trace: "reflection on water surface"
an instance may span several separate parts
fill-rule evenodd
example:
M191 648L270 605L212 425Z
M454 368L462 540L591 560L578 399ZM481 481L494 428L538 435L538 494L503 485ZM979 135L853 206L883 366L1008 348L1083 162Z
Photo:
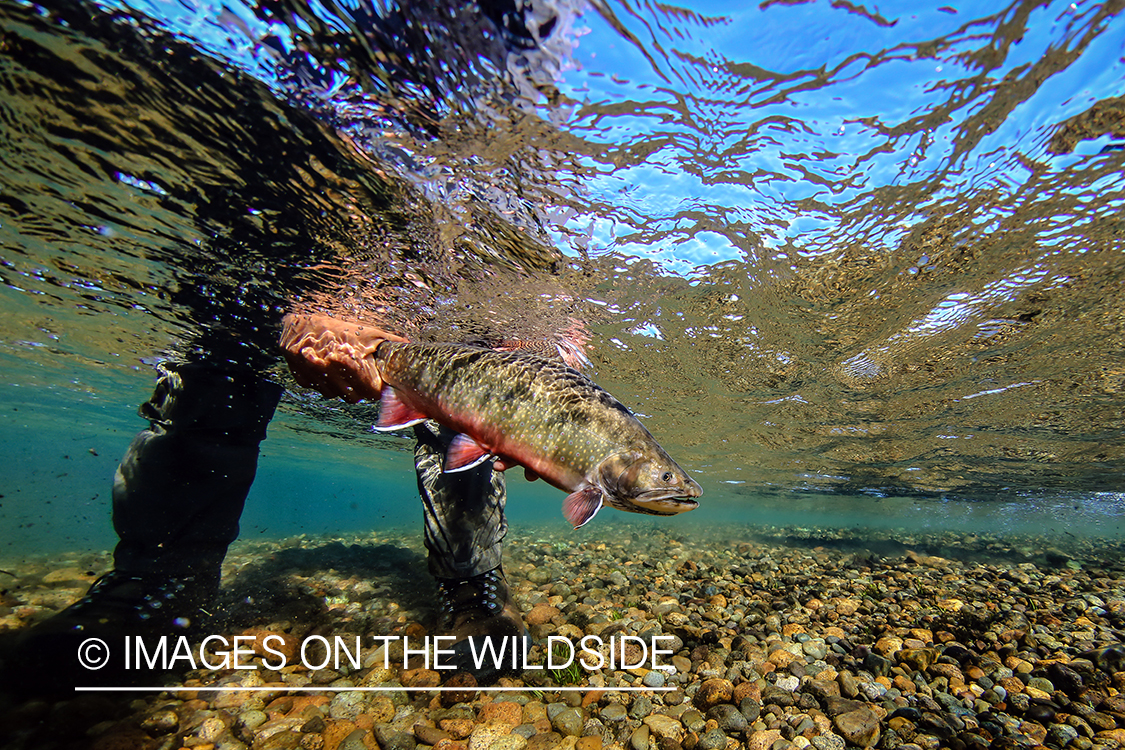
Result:
M1120 516L1119 491L1123 466L1123 199L1125 21L1115 3L893 4L872 8L818 2L692 5L541 3L348 8L281 0L253 5L58 2L0 4L0 129L7 168L0 177L0 215L6 463L17 465L17 442L48 446L60 433L96 450L109 471L136 425L131 405L145 398L153 359L235 331L246 347L271 360L275 318L296 302L391 325L418 339L466 339L483 334L541 337L576 316L592 328L596 380L639 413L672 455L704 484L715 507L774 502L759 493L802 489L1015 500L1064 496ZM293 393L270 435L278 455L300 454L324 467L357 442L391 465L402 442L368 434L370 414ZM27 515L58 459L28 448L34 457L9 479L7 512Z

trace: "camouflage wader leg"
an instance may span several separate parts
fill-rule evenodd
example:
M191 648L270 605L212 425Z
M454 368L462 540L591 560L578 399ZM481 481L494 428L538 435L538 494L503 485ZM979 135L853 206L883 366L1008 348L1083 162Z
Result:
M415 427L416 439L415 462L424 513L426 547L429 552L429 570L434 577L448 579L470 578L498 568L501 564L501 543L507 532L507 523L504 513L506 495L503 474L492 470L491 461L464 472L443 473L444 455L455 433L431 422Z
M444 667L472 673L479 684L491 684L502 675L516 672L508 661L500 663L477 660L472 654L482 653L485 647L479 639L493 640L494 653L505 653L505 647L514 652L531 647L529 635L501 568L501 543L507 532L507 522L504 513L506 495L503 474L493 470L491 461L464 472L443 473L445 452L456 434L431 422L415 427L417 442L415 461L425 520L425 543L429 553L429 568L436 581L442 609L440 627L443 633L455 639L450 646L453 656L444 660Z

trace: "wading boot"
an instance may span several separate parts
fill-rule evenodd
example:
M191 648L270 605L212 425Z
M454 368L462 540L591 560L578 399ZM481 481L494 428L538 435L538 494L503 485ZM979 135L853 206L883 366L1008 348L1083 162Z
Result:
M181 637L207 632L212 619L210 607L219 589L219 567L182 576L128 574L114 570L98 578L83 598L33 628L17 639L5 657L4 674L20 673L19 686L36 695L73 695L75 687L161 686L166 672L181 671L190 664L172 664L168 661Z
M442 648L454 650L453 658L442 657L439 665L448 669L452 665L459 671L470 672L481 686L495 683L499 677L517 675L522 672L525 655L531 646L531 639L515 602L511 597L502 569L498 567L490 571L464 579L437 578L439 593L442 605L443 634L456 637L451 645L442 644Z

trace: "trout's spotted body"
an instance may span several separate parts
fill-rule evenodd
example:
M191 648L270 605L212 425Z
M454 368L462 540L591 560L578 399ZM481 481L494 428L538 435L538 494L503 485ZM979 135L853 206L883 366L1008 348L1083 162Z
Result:
M577 370L523 351L503 352L463 345L383 342L374 355L384 384L377 429L393 431L431 418L458 432L446 456L445 471L465 470L497 456L524 466L569 495L563 502L564 515L576 528L590 521L604 503L625 511L667 516L695 508L702 489L666 453L627 408Z

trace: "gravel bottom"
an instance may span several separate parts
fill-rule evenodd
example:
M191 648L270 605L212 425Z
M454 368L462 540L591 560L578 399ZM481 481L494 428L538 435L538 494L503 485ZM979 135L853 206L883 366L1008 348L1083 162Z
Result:
M542 664L549 635L564 639L663 636L661 662L674 672L646 668L529 670L489 693L438 670L402 665L396 640L383 650L366 649L360 668L344 663L312 669L298 663L274 670L266 636L286 654L311 638L392 636L422 639L435 627L435 593L416 531L334 539L303 537L271 542L238 542L228 558L215 633L250 635L249 670L193 669L174 682L183 690L145 693L91 693L55 702L9 695L0 702L0 728L12 748L259 750L751 750L799 748L1125 748L1125 553L1120 544L959 534L864 536L862 531L786 528L662 529L602 523L593 542L558 525L510 533L504 569L535 640L526 663ZM0 634L24 629L77 599L110 558L101 554L0 562ZM396 692L308 690L355 687L400 687ZM457 691L426 690L445 681Z

